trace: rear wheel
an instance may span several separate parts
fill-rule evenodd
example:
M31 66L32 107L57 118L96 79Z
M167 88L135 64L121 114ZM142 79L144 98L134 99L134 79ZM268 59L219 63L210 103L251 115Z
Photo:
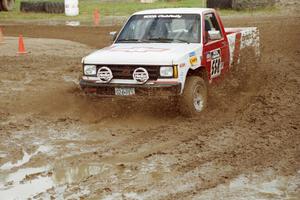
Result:
M201 77L195 76L190 76L186 81L185 87L181 98L180 105L180 109L183 114L189 116L193 116L197 115L203 111L206 108L207 104L207 98L208 94L207 90L207 86L205 82Z
M9 11L12 10L15 2L15 0L0 0L2 1L1 4L1 9L5 11Z

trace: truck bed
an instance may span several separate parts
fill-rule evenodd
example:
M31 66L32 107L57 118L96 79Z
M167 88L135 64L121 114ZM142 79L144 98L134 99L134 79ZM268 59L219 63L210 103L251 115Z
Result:
M239 63L240 59L240 51L245 48L249 47L254 49L256 56L260 56L259 43L259 32L257 28L255 27L240 27L238 28L225 28L225 31L228 39L230 52L230 67L231 65Z

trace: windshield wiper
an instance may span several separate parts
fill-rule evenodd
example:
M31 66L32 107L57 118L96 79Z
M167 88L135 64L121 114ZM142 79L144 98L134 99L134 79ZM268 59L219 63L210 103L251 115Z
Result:
M191 43L187 41L182 39L174 38L168 38L158 37L156 38L151 38L142 40L138 39L120 39L116 41L119 42L143 42L152 41L167 42L165 43L169 42L178 41L184 43L189 43L187 44Z
M155 41L166 42L179 41L185 43L191 43L189 42L188 41L176 38L167 38L159 37L157 38L150 38L147 40L151 41Z
M153 41L159 41L163 42L174 41L172 39L166 38L159 37L155 38L150 38L146 40Z
M117 42L137 42L141 40L138 39L121 39L117 40Z
M186 40L176 38L175 40L175 38L172 40L177 41L178 41L189 44L190 42Z

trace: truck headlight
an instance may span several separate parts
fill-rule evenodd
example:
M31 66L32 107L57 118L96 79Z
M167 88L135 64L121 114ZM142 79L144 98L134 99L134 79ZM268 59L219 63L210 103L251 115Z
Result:
M84 65L84 74L87 75L96 75L96 66L94 65Z
M160 76L163 77L173 77L173 67L171 66L163 66L161 67L160 68Z

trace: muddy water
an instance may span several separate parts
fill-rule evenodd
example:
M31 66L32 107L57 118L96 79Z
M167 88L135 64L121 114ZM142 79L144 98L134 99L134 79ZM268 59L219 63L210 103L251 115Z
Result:
M6 44L0 44L0 199L102 199L297 199L299 192L300 141L299 134L299 95L299 37L300 25L298 16L270 16L266 17L257 16L225 20L226 26L258 26L261 33L262 61L258 64L253 62L250 56L246 55L246 63L228 75L221 84L212 87L210 95L209 109L201 116L189 119L179 115L176 109L170 109L168 102L148 100L135 102L104 99L85 98L77 87L81 69L80 58L94 49L96 45L103 46L109 43L105 35L109 28L98 30L86 27L72 28L59 26L27 29L26 26L7 27L7 29L24 30L32 37L48 37L53 39L42 39L26 38L25 44L30 52L27 56L17 56L13 47L17 44L17 38L5 37ZM66 41L62 37L75 41L80 41L92 47L74 42ZM100 42L96 44L97 36ZM72 38L72 31L76 32Z

